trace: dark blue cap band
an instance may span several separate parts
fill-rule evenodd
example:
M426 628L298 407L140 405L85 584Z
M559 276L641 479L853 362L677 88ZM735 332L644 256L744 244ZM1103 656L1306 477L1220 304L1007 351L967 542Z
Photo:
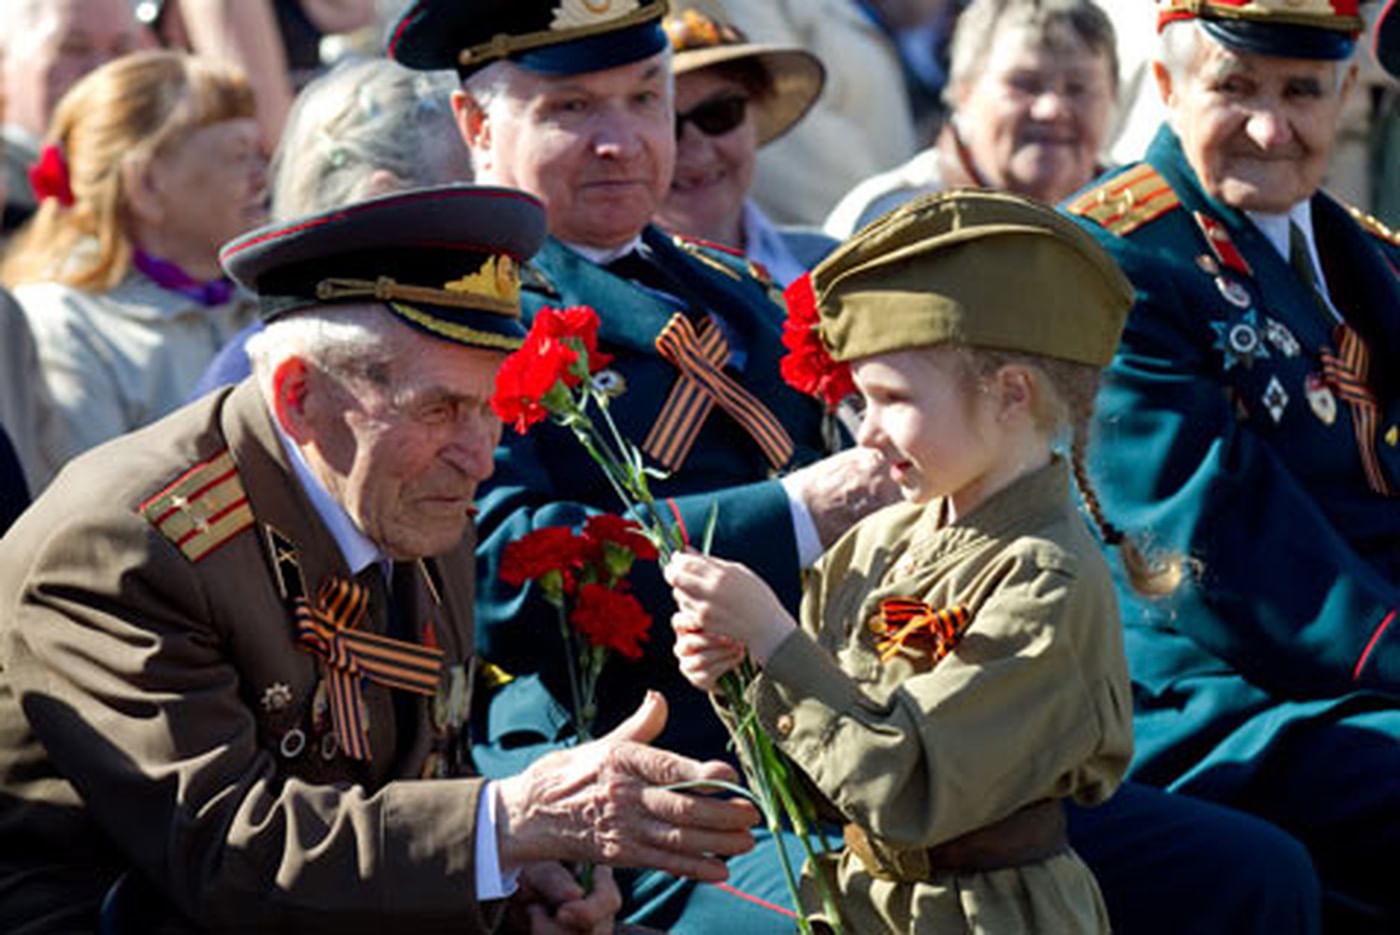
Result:
M1349 58L1356 48L1356 37L1347 33L1305 26L1277 24L1235 19L1213 19L1202 17L1199 21L1208 34L1217 41L1234 51L1257 54L1271 57L1337 61Z
M508 58L527 70L550 75L572 75L604 70L633 63L659 53L666 45L668 40L659 20L568 42L541 47L513 55Z

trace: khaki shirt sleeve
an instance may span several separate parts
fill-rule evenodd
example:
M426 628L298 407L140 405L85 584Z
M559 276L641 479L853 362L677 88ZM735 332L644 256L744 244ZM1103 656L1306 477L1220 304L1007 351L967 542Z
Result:
M474 827L481 780L398 781L373 794L358 785L314 785L283 775L275 758L257 744L253 713L240 695L240 673L230 661L238 635L218 631L196 568L134 514L107 521L63 524L33 556L25 586L16 603L6 668L26 717L62 774L71 781L96 821L132 862L185 912L205 924L251 931L335 923L340 933L447 924L467 934L492 930L491 920L475 902Z
M1010 560L996 587L978 607L957 650L928 671L891 680L871 654L847 651L843 663L865 662L874 668L857 681L810 634L816 610L803 606L806 632L794 633L774 652L754 690L760 718L791 756L850 820L899 847L927 847L979 828L1039 799L1074 794L1079 787L1100 780L1116 783L1128 754L1097 756L1123 712L1111 675L1097 677L1084 672L1073 646L1073 621L1113 612L1094 588L1080 587L1072 568L1044 566L1024 556Z

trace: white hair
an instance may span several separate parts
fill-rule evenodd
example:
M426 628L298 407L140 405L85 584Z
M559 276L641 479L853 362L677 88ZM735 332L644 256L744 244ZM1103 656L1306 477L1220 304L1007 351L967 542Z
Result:
M313 81L297 96L272 163L272 216L279 220L318 212L376 194L377 173L389 173L396 187L411 188L471 180L470 155L459 134L448 103L455 81L451 72L415 72L385 58L345 63Z
M308 307L275 319L248 339L246 349L254 377L265 399L270 403L274 397L272 378L280 365L293 357L303 358L327 373L352 381L366 381L382 386L390 384L392 364L399 346L399 328L387 311L374 303Z

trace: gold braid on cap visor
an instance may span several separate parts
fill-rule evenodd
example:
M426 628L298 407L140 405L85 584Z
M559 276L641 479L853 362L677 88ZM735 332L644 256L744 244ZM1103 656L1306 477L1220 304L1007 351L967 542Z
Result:
M1365 20L1358 15L1338 14L1326 0L1256 0L1240 5L1228 4L1206 0L1171 0L1158 7L1158 29L1170 21L1188 18L1202 18L1262 22L1280 25L1296 25L1345 32L1357 33L1365 29ZM1319 7L1327 8L1324 13Z
M371 298L386 302L397 300L432 304L481 311L515 319L519 318L519 300L459 289L453 290L402 284L389 277L382 276L374 280L364 280L340 278L330 278L319 281L316 286L316 298L324 302L356 298Z
M516 35L499 33L487 42L465 48L458 53L458 67L478 66L491 60L505 58L516 53L536 48L578 40L619 30L660 18L666 12L666 2L651 2L623 15L598 21L590 25L567 28L554 28Z

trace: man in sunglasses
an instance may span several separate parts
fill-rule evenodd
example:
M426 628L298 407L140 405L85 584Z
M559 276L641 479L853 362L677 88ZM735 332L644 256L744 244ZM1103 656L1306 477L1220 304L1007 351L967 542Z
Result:
M650 0L416 0L390 33L389 56L419 69L456 68L464 81L452 104L479 182L522 188L544 201L551 236L522 276L522 305L527 320L542 307L593 306L601 316L600 344L613 358L610 376L625 389L610 408L622 431L667 472L652 488L698 538L713 503L719 508L713 551L757 569L795 610L801 569L861 517L895 496L885 465L873 452L855 450L829 455L820 407L786 386L780 375L782 306L764 272L740 257L668 236L649 222L670 187L676 147L670 52L660 21L667 4ZM509 431L497 453L496 472L479 499L478 632L485 657L509 675L474 734L477 764L487 775L511 773L552 746L571 741L567 683L554 609L536 592L503 585L496 576L503 548L534 527L579 524L590 513L620 509L604 478L565 429L543 424L524 436ZM670 597L654 564L632 574L634 591L656 621L641 663L609 665L598 690L598 730L619 722L650 687L665 693L675 712L657 745L679 751L726 752L728 737L706 698L683 681L671 651ZM633 901L657 911L632 916L646 924L674 928L678 903L689 899L687 920L707 932L742 919L756 905L712 887L676 895L671 880L633 880ZM701 392L696 406L679 405L701 384L656 346L666 326L688 326L710 343L728 401L741 394L747 404L731 408ZM753 856L768 897L781 898L774 854ZM730 862L731 883L746 888L744 865ZM774 914L769 931L791 931L791 920ZM698 924L690 913L709 899L709 907Z

